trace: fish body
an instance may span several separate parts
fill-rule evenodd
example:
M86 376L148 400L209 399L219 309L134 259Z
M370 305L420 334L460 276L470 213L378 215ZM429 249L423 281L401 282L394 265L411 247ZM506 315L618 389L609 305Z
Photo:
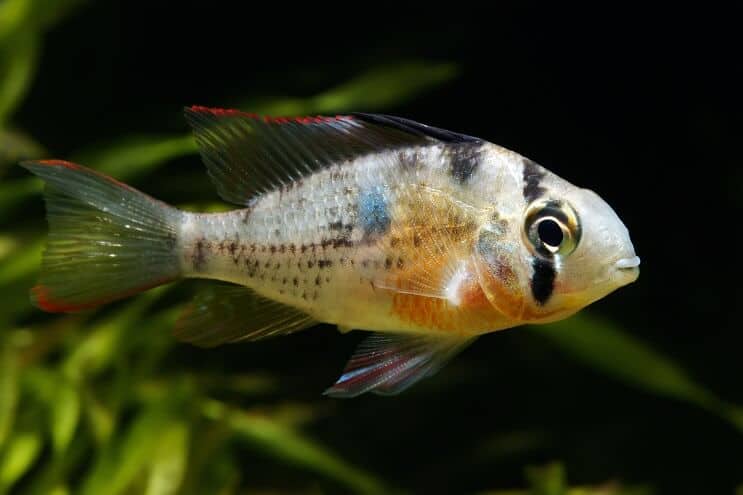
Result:
M186 214L180 234L183 272L186 276L215 278L249 287L265 297L299 308L317 320L353 328L401 332L438 332L473 335L502 328L504 324L475 283L470 287L455 287L459 263L471 276L473 267L468 265L466 251L471 249L484 211L458 199L465 190L473 202L478 193L450 178L450 150L440 144L430 147L372 154L319 171L302 180L258 197L250 208L215 214ZM398 291L397 281L422 269L442 273L424 273L437 283L452 284L448 296L445 287L429 288L433 296ZM481 315L460 311L457 302L464 296L479 298L482 308L470 308ZM435 241L451 243L446 252L431 253L439 247L430 243L433 236L443 236ZM429 254L447 258L420 264L421 259ZM447 226L446 232L436 232L444 222ZM431 266L440 263L453 263L449 266ZM459 294L468 289L472 294Z
M370 391L395 394L434 372L478 335L523 324L559 320L637 278L639 262L626 229L612 209L596 193L573 186L525 157L484 140L393 117L367 114L275 120L237 111L195 107L185 110L208 170L222 198L243 207L224 213L201 214L178 210L86 168L60 161L30 162L24 165L47 182L47 202L51 234L43 264L41 281L31 294L37 306L50 311L73 311L95 306L182 277L214 279L232 283L197 296L180 320L175 334L181 339L206 346L297 331L322 321L342 328L381 332L363 342L341 378L327 393L344 397ZM68 283L82 266L90 269L74 287Z

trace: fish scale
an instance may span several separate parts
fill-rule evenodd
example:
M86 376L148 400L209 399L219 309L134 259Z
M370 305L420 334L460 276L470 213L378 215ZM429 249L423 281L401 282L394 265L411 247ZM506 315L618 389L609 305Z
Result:
M384 395L396 394L431 375L481 334L529 323L542 323L564 318L637 278L639 263L626 228L613 210L596 193L576 187L521 155L480 139L387 115L355 114L330 117L270 118L233 110L192 107L185 110L208 173L222 199L240 206L233 211L209 214L183 212L96 171L61 160L26 162L21 164L46 182L45 195L50 232L38 284L31 291L32 302L49 312L80 312L183 277L222 280L197 294L180 317L175 330L176 338L206 347L297 332L321 322L336 324L340 330L360 329L378 332L361 343L337 382L324 393L334 397L350 397L369 391Z
M367 304L364 312L382 311L392 304L392 297L376 297L376 309L373 299L365 296L365 292L374 291L373 282L382 278L385 273L404 264L405 242L384 246L380 239L370 238L379 226L379 219L368 219L365 226L360 201L371 194L385 206L394 203L406 186L418 187L422 183L442 186L450 180L444 172L448 163L441 146L417 149L363 157L348 163L320 171L288 187L260 196L250 208L223 213L204 214L185 213L179 236L183 275L187 277L206 277L244 285L264 296L303 309L319 320L333 323L345 312L342 295L362 293ZM399 182L401 169L407 169L409 184ZM398 330L406 330L404 322L394 322ZM410 173L410 161L417 163L414 175ZM366 322L359 320L354 326L366 326Z

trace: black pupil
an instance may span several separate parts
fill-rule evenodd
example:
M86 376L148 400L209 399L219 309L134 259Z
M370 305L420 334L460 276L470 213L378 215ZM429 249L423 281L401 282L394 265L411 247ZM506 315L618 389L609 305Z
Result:
M559 247L563 241L563 234L562 230L556 221L550 219L546 219L539 223L537 230L540 240L548 246Z

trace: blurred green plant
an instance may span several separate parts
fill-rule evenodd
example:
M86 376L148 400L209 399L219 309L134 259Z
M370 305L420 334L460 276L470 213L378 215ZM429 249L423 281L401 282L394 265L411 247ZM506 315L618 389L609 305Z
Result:
M44 152L44 148L23 132L9 128L9 119L20 105L28 92L38 65L43 32L61 20L76 7L84 2L80 0L4 0L0 5L0 177L7 166L21 159L41 156Z
M322 414L316 402L286 409L265 400L276 385L270 377L258 375L210 376L161 366L175 343L163 330L171 327L180 308L157 305L171 291L167 288L151 291L111 310L27 321L31 308L26 294L37 274L43 239L40 222L34 232L23 222L10 222L12 212L42 190L39 182L31 177L0 182L0 285L4 290L0 313L0 494L17 488L28 494L119 493L172 494L237 493L249 484L250 473L241 472L237 458L241 448L321 477L330 483L356 493L391 493L388 484L309 437L301 428ZM690 378L683 368L607 321L588 315L534 330L586 364L651 393L682 400L722 416L743 431L741 408L724 402ZM28 92L39 61L44 32L82 1L6 0L0 4L0 176L15 160L45 155L44 147L9 124ZM254 99L223 103L273 115L330 113L361 109L373 111L399 104L455 77L458 69L453 64L407 61L370 70L338 86L308 98ZM144 178L173 159L195 153L196 149L190 134L164 136L130 136L95 144L74 154L72 158L126 181ZM623 488L611 484L595 488L568 488L561 465L527 470L528 491L491 492L500 495L635 495L651 493L645 488ZM238 404L219 397L228 389L241 396Z
M627 487L615 482L609 482L600 486L588 487L571 487L567 484L564 466L558 462L542 466L530 466L525 469L525 477L527 481L528 489L520 490L499 490L481 493L484 495L651 495L655 492L648 487L642 486Z
M535 332L552 341L558 347L580 361L627 384L656 394L690 403L718 415L729 422L743 434L743 407L724 401L692 379L680 365L633 337L613 322L587 312L584 312L569 319L547 325L530 327Z

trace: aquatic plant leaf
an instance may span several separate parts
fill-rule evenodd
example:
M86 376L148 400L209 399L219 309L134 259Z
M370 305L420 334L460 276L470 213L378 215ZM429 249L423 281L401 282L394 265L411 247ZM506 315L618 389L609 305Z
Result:
M3 296L0 300L0 327L11 324L15 318L30 311L31 307L28 295L28 290L32 285L35 274L38 270L42 246L41 242L33 240L23 243L23 249L17 250L10 255L0 260L0 285L4 290Z
M40 158L47 154L43 146L26 134L20 131L0 128L0 176L11 166L22 160L35 159Z
M57 376L55 382L54 390L50 413L50 421L53 449L56 454L60 454L66 450L73 438L80 417L81 401L79 391L75 385L68 380L61 376Z
M51 435L53 451L58 455L64 452L70 444L77 426L80 415L80 398L78 389L70 380L55 369L37 365L24 370L24 382L25 388L32 391L34 396L42 403L46 411L47 427Z
M388 108L412 99L422 93L455 78L459 71L457 65L450 63L436 63L420 60L410 60L391 65L374 68L340 85L314 97L312 101L314 107L311 111L321 113L341 110L368 111Z
M174 136L130 136L117 139L108 143L98 144L83 150L73 155L73 161L92 167L123 182L128 182L138 179L167 161L197 152L196 145L190 135L176 135Z
M92 433L94 441L98 447L103 446L111 437L116 426L116 418L112 410L100 401L94 395L91 391L85 389L82 393L83 400L82 402L84 418Z
M82 465L87 465L90 444L86 435L80 435L75 437L75 441L71 443L69 448L64 455L45 457L40 458L46 462L38 463L35 468L33 476L27 477L29 484L23 493L26 495L47 495L58 487L63 486L68 483L68 478L73 477L77 480L78 476L71 475L71 472L77 469Z
M29 88L36 70L40 49L40 38L38 34L32 31L25 31L0 45L0 128L4 126L10 116L21 103Z
M526 468L525 474L530 486L530 493L533 495L567 495L566 477L564 467L558 463L552 463L545 466L535 467L531 466Z
M20 27L28 19L32 5L32 0L7 0L0 4L0 43L4 42L6 38L18 31Z
M62 365L65 375L74 379L91 376L101 372L112 365L116 356L125 350L124 344L128 341L127 335L131 325L136 324L144 311L163 293L163 289L154 289L138 296L119 310L96 324L86 329L86 336L67 355Z
M2 346L0 346L0 453L5 444L6 440L11 432L15 419L19 397L19 376L18 361L16 353L12 346L8 345L8 340L4 341ZM3 338L7 340L7 332Z
M296 116L318 114L333 114L337 112L360 111L378 111L398 105L455 78L459 72L457 65L452 63L443 63L420 60L409 60L373 68L338 85L307 99L285 98L264 100L246 99L237 103L235 107L263 115L280 116Z
M159 433L158 445L148 463L149 474L145 495L168 495L177 493L185 474L188 456L189 430L185 423L176 421L169 424L165 430Z
M0 263L8 256L16 252L20 245L19 239L17 236L7 235L0 235Z
M85 0L4 0L0 5L0 45L6 42L8 38L13 36L22 31L37 31L47 28L60 21L76 7L83 4Z
M11 214L14 213L15 207L27 199L43 191L43 184L41 181L31 177L18 178L20 179L3 180L0 184L0 222L4 222L11 218Z
M642 486L633 486L627 487L619 486L612 484L594 487L573 487L567 488L561 493L565 495L652 495L655 493L650 487ZM543 492L532 490L534 489L526 490L514 489L512 490L500 490L481 492L481 495L541 495Z
M237 464L233 448L230 441L232 434L230 430L223 425L218 423L198 421L198 427L191 427L191 444L197 448L191 448L187 471L181 486L182 490L181 495L200 495L204 493L216 493L221 494L236 493L241 476L241 471Z
M633 337L608 320L586 313L565 320L547 325L530 327L535 332L549 339L564 351L587 364L628 384L657 394L691 403L717 414L729 421L743 433L743 414L740 406L727 403L693 380L682 367L669 358Z
M161 405L157 404L144 409L134 420L124 434L107 445L100 455L95 465L83 482L80 493L84 495L97 495L103 493L114 495L122 493L134 483L144 481L144 476L146 469L159 446L161 433L168 429L171 417Z
M387 493L383 483L370 474L349 464L327 449L307 438L295 430L264 415L250 414L230 407L218 401L208 400L201 406L205 416L211 419L225 422L241 440L260 448L260 452L271 455L286 462L308 469L334 480L359 493Z
M8 444L0 459L0 490L6 489L12 486L34 463L41 451L42 445L42 440L41 433L37 431L23 431L14 433L9 440Z
M37 270L43 246L43 241L39 239L24 244L24 249L0 261L0 286L5 286L33 274Z

